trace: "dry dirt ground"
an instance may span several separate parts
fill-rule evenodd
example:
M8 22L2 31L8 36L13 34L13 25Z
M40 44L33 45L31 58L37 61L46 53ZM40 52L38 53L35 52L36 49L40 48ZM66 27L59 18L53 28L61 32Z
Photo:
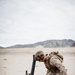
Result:
M60 51L58 52L64 56L64 63L63 63L68 70L67 73L68 71L68 75L75 75L75 48L73 47L71 48L26 48L12 49L0 49L0 75L25 75L25 72L27 69L30 74L32 65L33 57L33 53L34 55L37 51L41 50L45 52L44 53L48 54L53 51ZM42 63L36 62L35 72L34 75L45 75L46 73L46 69L43 63L41 62Z

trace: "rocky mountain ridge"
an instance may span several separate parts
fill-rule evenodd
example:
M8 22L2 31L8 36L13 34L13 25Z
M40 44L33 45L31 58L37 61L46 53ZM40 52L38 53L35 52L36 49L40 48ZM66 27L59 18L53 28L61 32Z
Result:
M75 41L70 39L64 39L62 40L48 40L39 42L32 44L27 44L23 45L19 44L8 47L6 48L33 48L40 47L47 48L51 48L64 47L75 47Z

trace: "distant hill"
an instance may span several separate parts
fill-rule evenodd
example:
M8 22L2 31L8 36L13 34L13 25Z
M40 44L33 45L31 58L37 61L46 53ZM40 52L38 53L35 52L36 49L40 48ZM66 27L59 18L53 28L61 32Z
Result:
M2 49L4 48L0 46L0 49Z
M75 43L74 42L71 46L71 47L75 47Z
M61 40L48 40L39 42L32 44L27 44L23 45L19 44L12 46L6 48L33 48L40 47L47 48L51 48L64 47L75 47L75 41L70 39L65 39Z

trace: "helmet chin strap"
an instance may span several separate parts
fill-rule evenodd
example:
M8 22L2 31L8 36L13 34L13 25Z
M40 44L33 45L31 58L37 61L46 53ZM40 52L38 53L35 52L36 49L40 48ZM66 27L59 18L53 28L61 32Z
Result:
M44 57L44 62L47 62L45 61L49 59L46 57Z

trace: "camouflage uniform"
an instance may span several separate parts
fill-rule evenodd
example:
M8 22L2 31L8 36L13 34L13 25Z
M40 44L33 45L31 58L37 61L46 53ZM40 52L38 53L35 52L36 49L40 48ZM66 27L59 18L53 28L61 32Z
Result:
M48 61L44 62L46 67L48 70L46 75L67 75L65 67L63 66L61 62L58 58L57 56L54 56L50 58L49 63ZM50 69L50 67L51 67L51 68Z
M63 61L63 57L61 58L58 56L52 53L51 54L46 56L44 55L42 51L40 51L36 53L36 57L38 55L40 56L41 54L45 56L46 58L48 60L44 61L44 63L47 69L47 74L45 75L67 75L66 69L65 68L62 63ZM38 54L38 53L39 53L40 54Z

